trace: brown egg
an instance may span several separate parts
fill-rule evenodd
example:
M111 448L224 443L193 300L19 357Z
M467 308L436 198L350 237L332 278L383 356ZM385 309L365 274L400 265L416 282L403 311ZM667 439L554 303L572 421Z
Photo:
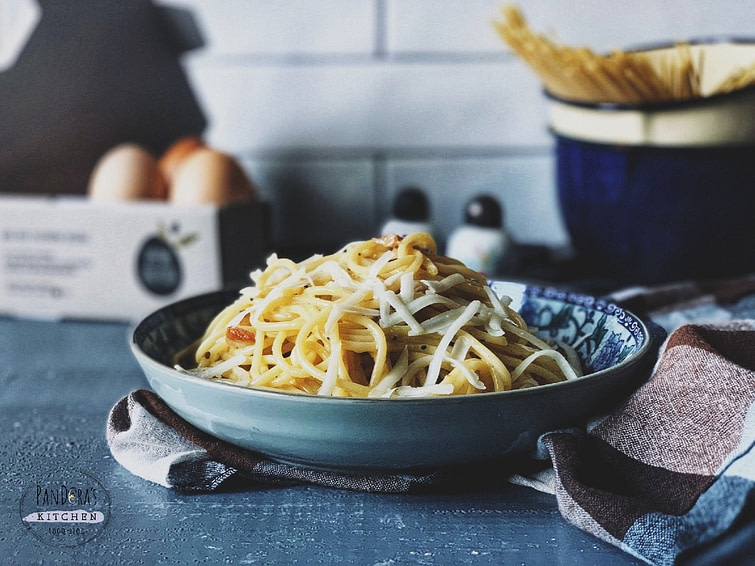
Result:
M135 144L125 143L116 146L104 154L96 164L90 177L87 191L90 199L97 201L117 201L147 199L165 199L167 192L167 185L158 168L156 159L144 148Z
M175 172L183 161L195 150L204 147L203 140L197 136L187 136L177 140L167 148L158 162L158 167L169 185L172 182Z
M234 158L224 153L205 147L194 151L184 160L176 171L169 189L169 201L174 204L182 205L213 204L222 205L236 200L251 199L256 195L255 188L242 168Z

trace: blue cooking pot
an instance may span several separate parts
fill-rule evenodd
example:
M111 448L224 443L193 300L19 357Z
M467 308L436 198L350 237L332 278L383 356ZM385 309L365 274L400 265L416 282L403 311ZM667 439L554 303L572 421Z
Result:
M585 273L612 279L621 284L652 284L677 280L721 277L755 272L755 87L680 103L634 107L609 104L585 104L548 96L550 127L555 139L557 188L561 211L579 262ZM755 43L736 45L749 48L750 61L755 61Z

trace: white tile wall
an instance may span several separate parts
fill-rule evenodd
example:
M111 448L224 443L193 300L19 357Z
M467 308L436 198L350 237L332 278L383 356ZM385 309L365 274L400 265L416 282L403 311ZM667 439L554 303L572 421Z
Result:
M462 204L477 195L485 193L496 195L505 206L504 214L506 224L511 233L521 242L535 242L557 246L563 243L567 237L558 214L555 191L551 190L551 160L548 154L525 155L457 156L445 159L436 158L394 159L389 163L386 184L389 188L385 199L390 202L397 189L408 185L429 187L432 200L431 214L434 227L440 238L445 238L449 228L458 225L463 219L463 206L443 206L444 200ZM515 209L518 203L522 203L519 210Z
M465 201L480 192L496 194L505 206L508 228L520 242L563 246L569 241L560 219L553 176L552 147L539 83L529 69L508 52L491 27L503 3L493 0L165 0L161 3L193 8L208 45L185 58L185 66L209 122L207 141L238 156L274 207L274 242L283 249L303 245L325 251L352 239L371 236L384 219L396 190L409 183L423 187L430 197L436 232L441 243L460 220ZM519 4L532 27L550 33L565 43L585 45L600 50L712 35L755 36L755 2L751 0L666 0L582 0L578 4L556 0L522 0Z
M192 7L204 32L208 50L213 57L226 56L247 57L293 55L317 56L329 54L342 55L372 55L375 44L377 19L376 15L377 5L373 0L284 0L174 0L162 3Z
M233 152L295 149L369 151L374 149L389 150L518 146L543 146L548 140L538 83L527 69L514 63L466 62L395 62L379 60L366 64L309 64L305 65L220 67L202 64L192 68L192 80L199 89L211 126L207 134L214 142Z

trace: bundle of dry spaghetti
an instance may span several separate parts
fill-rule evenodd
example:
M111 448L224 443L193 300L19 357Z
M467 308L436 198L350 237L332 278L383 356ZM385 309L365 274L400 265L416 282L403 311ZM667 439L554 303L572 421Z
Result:
M502 391L551 383L577 377L582 372L572 350L548 343L534 335L519 314L509 307L510 297L497 297L482 276L456 260L437 254L435 241L426 233L416 233L403 238L389 236L351 243L332 255L315 255L299 263L271 255L266 268L252 274L253 285L243 290L237 300L222 311L210 324L195 353L196 368L185 370L197 376L246 386L299 393L349 397L417 397Z
M504 5L503 10L503 21L494 21L493 25L506 44L531 67L543 82L546 89L551 94L568 100L593 103L604 102L622 104L646 104L693 99L728 92L755 85L755 63L731 71L730 75L717 86L704 94L700 84L704 60L704 50L693 50L688 43L678 43L671 49L641 52L616 50L606 55L600 55L585 47L572 47L563 45L533 31L527 24L520 10L512 5Z

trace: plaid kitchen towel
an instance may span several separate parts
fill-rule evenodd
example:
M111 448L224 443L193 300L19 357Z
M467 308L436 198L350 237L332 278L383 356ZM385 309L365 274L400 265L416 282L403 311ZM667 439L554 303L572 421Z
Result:
M751 289L745 285L736 293L724 293L713 285L697 286L694 293L684 284L681 294L671 288L624 292L617 300L633 301L635 312L662 321L673 331L664 344L651 378L609 414L601 416L585 428L549 432L540 439L538 454L529 462L547 462L536 475L522 469L508 480L553 493L565 520L651 564L716 563L755 551L755 318L731 320L736 315L748 312ZM136 391L120 401L110 412L107 429L108 444L116 460L134 474L165 486L187 491L213 490L240 483L312 483L331 487L383 492L403 492L442 488L450 478L466 473L484 473L479 469L430 472L426 474L353 475L303 469L269 461L263 457L226 444L192 427L169 409L153 392ZM699 316L701 303L707 310L706 323L678 323Z
M673 332L665 344L653 376L612 413L592 423L586 430L553 431L540 438L542 455L552 462L551 480L561 513L569 522L653 564L672 564L686 553L700 552L700 548L713 543L726 532L742 527L755 536L755 378L755 321L743 321L705 325L684 325ZM755 537L737 551L755 552Z
M693 324L719 322L740 319L755 319L755 274L736 278L698 281L680 281L652 287L636 287L621 289L610 294L607 298L646 320L651 320L665 328L669 332L683 324Z
M112 408L107 423L107 439L112 454L119 463L135 475L164 486L188 492L212 491L222 487L236 486L246 483L281 484L310 483L330 487L375 492L407 492L423 486L435 485L441 477L440 472L431 472L425 475L382 474L360 475L308 469L275 462L253 452L228 444L192 426L172 411L155 393L145 390L137 390L128 395Z

